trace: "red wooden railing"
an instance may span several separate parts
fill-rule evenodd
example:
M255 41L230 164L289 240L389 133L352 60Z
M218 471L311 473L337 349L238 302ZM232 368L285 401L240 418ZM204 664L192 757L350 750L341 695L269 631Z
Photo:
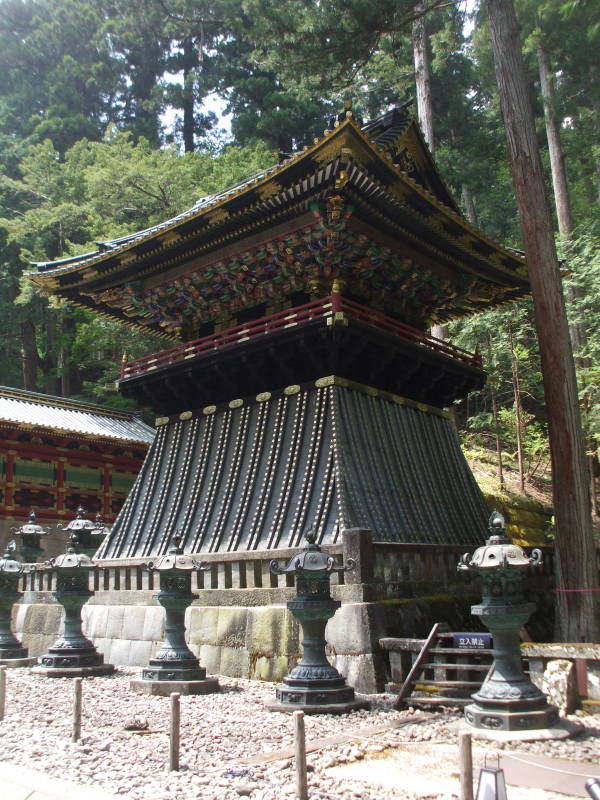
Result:
M301 325L315 319L327 319L338 313L363 322L477 368L482 368L481 357L394 319L386 315L343 297L339 293L329 296L230 328L226 330L147 356L123 363L120 378L125 379L176 363L223 347L252 339L294 326Z

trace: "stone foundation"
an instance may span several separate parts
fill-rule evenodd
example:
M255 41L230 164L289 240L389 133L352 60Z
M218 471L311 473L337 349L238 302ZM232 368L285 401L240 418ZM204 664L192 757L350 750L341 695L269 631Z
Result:
M253 606L192 606L186 615L186 626L189 646L209 675L224 675L279 682L290 671L300 657L299 627L283 604ZM326 633L330 660L356 690L369 693L383 689L386 668L383 655L373 643L382 631L389 633L403 623L429 617L427 598L405 603L345 603L328 625ZM84 630L106 661L119 666L145 666L158 649L163 639L164 611L150 596L135 598L145 605L117 604L123 597L114 596L113 603L101 604L102 597L96 598L83 609ZM16 607L15 629L32 656L41 656L55 640L59 632L62 618L61 607L48 602L24 602ZM465 608L472 598L465 598Z

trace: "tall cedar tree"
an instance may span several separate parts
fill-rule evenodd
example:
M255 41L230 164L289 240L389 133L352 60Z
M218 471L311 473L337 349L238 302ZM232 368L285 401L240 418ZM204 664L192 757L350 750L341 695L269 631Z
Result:
M575 373L551 217L545 191L542 168L520 45L519 30L512 0L487 0L494 61L515 189L530 275L541 359L551 447L554 509L556 522L557 588L559 638L565 641L598 641L600 626L597 570L590 512L589 493Z

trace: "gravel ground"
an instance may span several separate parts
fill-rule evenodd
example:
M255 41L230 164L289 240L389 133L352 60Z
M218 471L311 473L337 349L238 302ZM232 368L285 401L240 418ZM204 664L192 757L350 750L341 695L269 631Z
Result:
M0 724L0 760L20 764L82 785L89 784L134 800L228 800L246 796L254 800L278 800L294 796L294 769L291 758L249 765L247 759L293 746L292 716L265 711L264 703L274 698L274 685L238 679L220 678L221 692L212 695L181 698L181 772L167 772L168 750L169 699L135 694L129 690L129 679L139 671L123 669L113 676L83 680L82 739L77 743L70 742L73 687L70 679L52 679L30 674L27 670L8 670L6 718ZM310 800L365 798L393 800L452 796L405 789L377 787L341 777L329 768L372 758L375 769L379 759L402 746L416 746L418 742L455 744L460 714L447 709L434 712L393 711L391 695L370 695L371 710L340 716L306 716L306 742L398 721L407 723L401 727L308 753ZM600 763L600 716L578 718L584 727L581 735L572 740L503 745L505 749L542 753L553 757ZM126 728L148 726L139 733Z

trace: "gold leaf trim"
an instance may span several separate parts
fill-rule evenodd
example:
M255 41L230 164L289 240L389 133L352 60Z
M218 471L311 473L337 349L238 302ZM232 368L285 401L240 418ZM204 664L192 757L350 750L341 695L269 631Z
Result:
M132 252L127 252L117 258L120 265L126 264L136 260L138 257L136 253Z
M273 196L282 192L283 188L279 182L275 181L270 182L257 188L257 193L261 199L265 200Z
M215 224L229 218L230 212L223 208L219 208L214 211L207 214L205 219L211 224Z
M181 239L182 238L182 234L176 231L169 231L163 235L160 240L164 246L168 245Z
M335 385L336 381L335 376L329 376L320 378L315 381L315 386L318 388L322 388L330 386Z

